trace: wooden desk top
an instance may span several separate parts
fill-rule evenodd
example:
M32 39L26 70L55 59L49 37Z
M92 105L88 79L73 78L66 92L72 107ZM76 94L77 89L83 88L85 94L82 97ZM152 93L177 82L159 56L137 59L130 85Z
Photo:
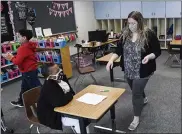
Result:
M92 46L92 43L94 42L89 42L89 44L84 45L83 43L82 48L94 48L105 45L119 41L119 39L110 39L106 42L102 42L100 45L96 45Z
M182 45L181 40L172 40L170 43L170 45Z
M108 62L112 56L113 53L109 53L111 54L108 54L98 59L96 59L97 61L102 62ZM120 61L120 56L118 59L113 62L119 63Z
M125 89L119 88L108 87L95 85L90 85L84 89L74 96L73 100L70 103L63 107L58 107L53 110L60 113L63 113L69 115L91 119L97 120L101 118L110 107L118 100L120 96L124 93ZM96 105L91 105L80 102L75 99L77 99L87 93L96 93L94 94L104 95L108 97L100 103ZM109 92L100 92L100 90L109 90Z

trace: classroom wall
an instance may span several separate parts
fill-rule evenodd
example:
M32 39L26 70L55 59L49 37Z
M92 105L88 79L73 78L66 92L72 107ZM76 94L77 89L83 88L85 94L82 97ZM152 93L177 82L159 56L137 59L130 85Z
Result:
M82 41L80 40L88 40L88 31L96 30L96 22L94 14L93 2L91 1L74 1L75 14L75 18L78 32L78 38L76 42L79 43ZM75 54L77 49L72 46L70 46L70 52L71 54Z

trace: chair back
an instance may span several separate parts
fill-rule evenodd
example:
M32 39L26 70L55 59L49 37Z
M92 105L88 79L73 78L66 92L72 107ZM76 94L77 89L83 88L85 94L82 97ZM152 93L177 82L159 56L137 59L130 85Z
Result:
M37 103L40 95L41 87L36 87L34 88L33 88L23 93L23 101L25 109L27 116L27 117L30 121L32 117L37 118Z

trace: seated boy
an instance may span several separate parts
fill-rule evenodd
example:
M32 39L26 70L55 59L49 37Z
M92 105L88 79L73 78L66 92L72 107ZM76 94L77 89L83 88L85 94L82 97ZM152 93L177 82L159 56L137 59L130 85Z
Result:
M40 95L37 106L37 113L40 123L53 129L63 130L62 129L62 125L66 126L70 126L72 129L76 131L76 133L80 133L80 131L79 120L66 117L63 117L60 113L54 112L54 108L57 107L64 106L70 102L73 98L74 94L75 94L68 81L66 77L63 73L62 68L61 70L57 64L50 63L52 64L47 64L47 69L45 69L45 72L47 72L48 74L45 73L44 76L48 76L45 81L42 87Z

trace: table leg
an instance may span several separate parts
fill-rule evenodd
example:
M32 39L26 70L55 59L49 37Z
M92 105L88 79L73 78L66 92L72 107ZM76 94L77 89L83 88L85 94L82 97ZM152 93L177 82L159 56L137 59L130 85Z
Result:
M114 77L113 68L110 68L110 78L111 84L114 88Z
M95 129L101 130L105 132L111 132L117 134L122 133L126 133L126 132L118 130L116 130L116 126L115 117L115 105L113 105L110 110L110 112L112 123L111 121L112 128L108 128L100 126L94 126Z
M86 125L85 120L83 118L79 118L79 121L81 134L87 134Z

